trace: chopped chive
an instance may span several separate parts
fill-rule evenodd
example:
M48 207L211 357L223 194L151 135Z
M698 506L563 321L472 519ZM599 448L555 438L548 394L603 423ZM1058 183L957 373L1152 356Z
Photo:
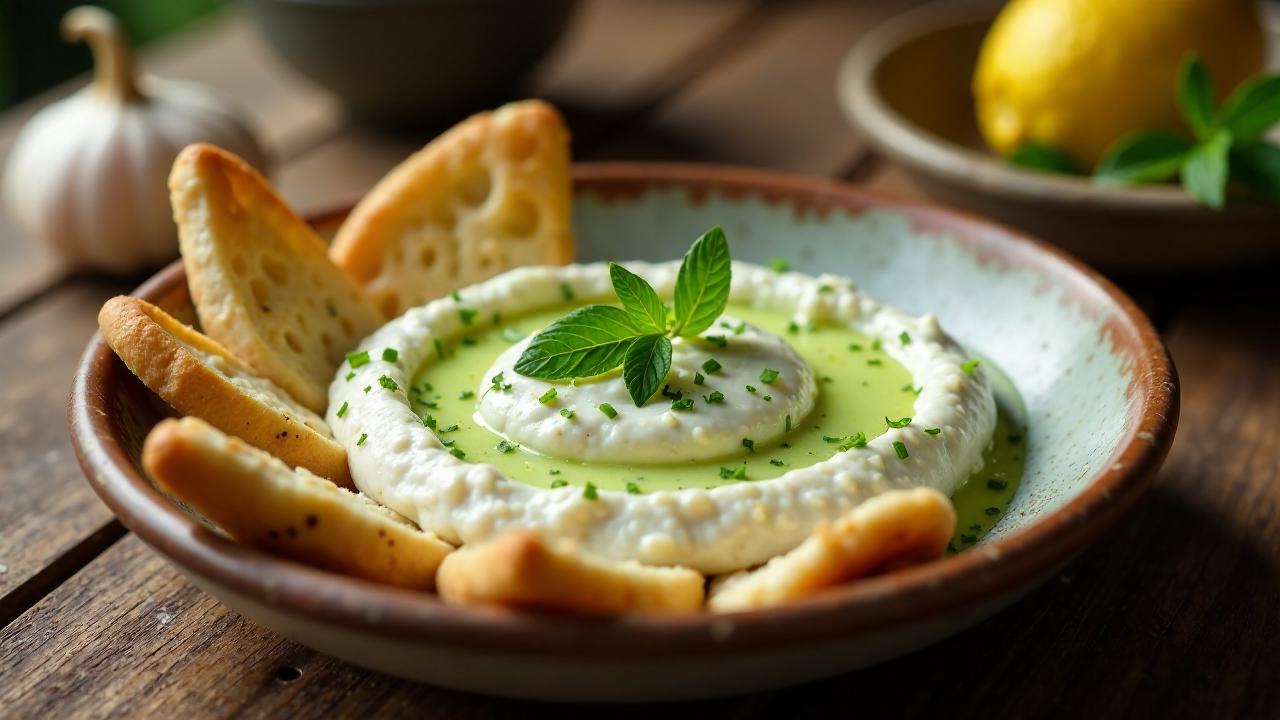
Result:
M368 351L358 351L360 352L348 353L346 356L347 361L352 369L360 367L370 362L370 356Z
M762 396L762 399L767 402L771 402L772 400L772 396L767 394Z
M569 484L566 480L562 479L555 479L550 484L550 488L555 489L567 486Z
M737 325L733 327L732 332L736 335L741 335L745 331L746 327L745 321L740 321Z
M573 289L568 282L561 282L559 286L562 297L565 301L571 301L575 299L575 294Z
M571 419L575 416L576 412L573 408L563 408L559 411L561 416L567 419Z
M630 494L641 494L641 490L639 486L634 482L628 481L625 486L626 492Z
M452 448L455 444L455 440L446 438L438 438L442 445L447 448Z
M356 374L355 371L350 371L345 375L345 380L349 382L350 380L354 378Z
M381 357L383 361L393 363L398 360L398 350L391 348L385 348L382 353Z
M438 431L441 433L448 433L457 431L460 427L456 424L451 424Z
M467 308L459 308L458 313L460 320L464 326L470 326L479 312L478 310Z
M348 409L348 402L344 401L343 403L336 413L337 418L344 418L347 413Z
M826 375L822 375L821 378L822 382L830 384L830 383L834 383L834 379L831 377Z
M387 375L383 375L378 378L379 385L385 389L392 391L397 391L399 388L398 383L393 379Z
M987 507L984 512L988 516L995 516L1000 514L1001 512L1000 508L992 506L993 507Z
M694 399L691 397L673 401L671 405L671 410L684 411L688 411L692 409L694 404Z
M466 454L461 448L455 447L451 447L449 451L451 455L459 459L465 459Z
M598 410L611 419L617 418L618 414L611 404L607 403L598 404Z
M423 422L426 427L433 430L437 428L437 421L435 417L430 414L426 414L426 415L422 417Z
M757 392L757 388L751 385L746 385L745 388L749 393L755 393Z
M444 349L442 343L438 338L433 338L433 344L434 348L438 357L439 358L443 359L445 355Z
M720 467L718 472L721 479L727 479L731 478L734 472L733 468L724 467Z
M978 359L969 359L961 364L961 370L967 374L972 375L981 363Z
M507 327L502 329L500 334L502 338L508 342L513 343L520 341L526 334L517 329L512 327Z
M719 477L722 479L729 479L746 480L746 465L742 465L735 468L721 467L719 470Z
M455 290L450 292L450 297L456 302L461 302L462 300L460 294Z
M749 438L743 438L741 442L742 447L746 448L753 453L755 452L755 444L753 440Z
M769 267L776 272L781 273L788 271L790 268L790 262L784 257L774 257L769 260Z
M784 432L790 432L792 429L792 422L791 415L787 414L785 417L784 426Z
M780 467L785 466L785 462L779 459L775 458L769 460L769 463L774 466Z
M708 404L716 404L723 403L724 397L723 393L719 391L714 391L708 395L703 395L704 401Z
M466 400L474 398L475 393L471 390L464 390L459 393L458 398L460 400Z
M759 376L759 381L767 385L771 384L779 377L780 373L778 370L766 367L761 372Z
M465 337L460 341L463 346L467 346L469 347L477 345L477 340L472 337Z
M858 432L845 439L838 447L838 451L845 451L856 448L861 448L866 446L867 440L864 433Z
M366 440L368 436L367 433L362 433L358 439L356 443L357 447L363 445Z
M703 385L705 381L705 377L700 372L696 372L693 380L694 384L699 386Z
M363 388L363 392L366 394L370 392L372 387L371 385L367 385Z
M912 417L904 417L898 420L891 420L886 416L884 419L888 428L903 428L909 426L912 421Z
M866 360L866 364L869 366L879 366L883 364L881 359L875 358Z
M855 343L851 343L847 348L851 351L858 352L863 351L864 347L860 344Z
M593 501L598 500L598 494L596 486L592 483L588 481L585 486L583 492L583 496L586 500Z
M871 349L874 351L880 351L882 348L882 341L878 338L872 339Z
M923 431L927 434L934 436L941 434L941 428L928 428Z
M664 385L660 393L665 397L673 401L679 401L683 396L683 392L678 390L676 391L672 391L669 385Z
M906 445L901 441L893 441L893 448L900 459L907 459L909 455Z
M519 446L504 439L498 442L495 449L499 452L505 454L513 451Z
M830 285L823 284L819 286L818 291L819 294L827 294L833 292L834 288Z
M541 404L548 404L555 400L558 394L557 389L552 387L542 394L538 399Z
M561 470L554 468L548 470L548 474L551 475L557 475L561 474Z
M726 336L722 335L709 335L704 337L705 339L718 347L723 348L727 346L728 340Z
M987 487L992 490L999 491L1006 489L1008 486L1008 481L1003 479L993 478L987 480Z
M911 343L911 337L907 331L902 331L899 336L899 339L902 345L907 345Z
M705 372L709 375L714 374L722 368L722 366L718 361L712 358L705 361L701 366L704 372Z
M790 334L799 334L800 326L794 321L789 321L787 328L787 332Z

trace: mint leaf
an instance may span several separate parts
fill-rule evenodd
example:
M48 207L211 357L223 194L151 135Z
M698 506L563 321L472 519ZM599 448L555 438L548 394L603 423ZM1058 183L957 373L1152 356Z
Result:
M1179 70L1176 95L1178 107L1198 140L1207 141L1215 130L1214 111L1214 100L1215 96L1212 77L1207 67L1195 52L1185 55Z
M621 364L629 346L638 333L629 315L620 308L602 305L590 305L573 311L553 323L533 338L513 367L517 373L530 377L549 380L593 376L612 370Z
M1280 147L1267 143L1253 143L1242 147L1234 148L1230 151L1229 164L1231 177L1245 185L1254 197L1271 203L1280 203Z
M610 263L610 276L615 293L621 302L624 310L632 317L637 327L645 331L664 332L666 328L667 314L666 306L653 288L644 279L615 263Z
M1124 184L1166 181L1177 175L1192 144L1188 139L1175 134L1162 131L1132 133L1113 144L1101 161L1094 177L1103 184Z
M628 391L635 405L640 408L651 398L661 385L670 368L672 360L672 346L670 341L664 334L656 333L639 337L632 342L625 355L623 376Z
M1187 155L1182 171L1182 183L1191 195L1204 204L1213 209L1220 209L1224 206L1228 171L1228 153L1233 139L1229 130L1221 129L1208 140L1191 150Z
M723 311L727 303L731 277L731 257L723 229L716 225L697 239L685 256L678 272L674 298L675 316L674 335L694 336L708 328Z
M1008 159L1012 164L1031 169L1043 171L1077 175L1082 174L1073 158L1063 151L1048 145L1033 142L1029 142L1020 146Z
M1255 142L1261 138L1268 128L1280 121L1280 75L1261 75L1241 84L1226 100L1221 111L1221 125L1232 133L1235 142L1242 145Z

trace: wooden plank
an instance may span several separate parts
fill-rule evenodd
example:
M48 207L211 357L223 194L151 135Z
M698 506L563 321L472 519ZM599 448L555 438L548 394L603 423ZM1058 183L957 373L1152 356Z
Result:
M40 596L41 588L61 580L58 574L41 576L44 570L110 521L111 515L89 488L72 453L66 423L65 403L73 372L86 342L96 327L97 310L105 299L129 288L117 283L84 281L63 286L42 302L27 309L0 325L0 347L5 347L6 361L0 364L0 455L4 466L3 484L4 501L0 503L0 621L6 621ZM68 574L78 567L74 564L59 571Z
M715 58L699 58L699 49L756 10L755 3L737 0L689 3L678 0L662 0L638 3L627 0L598 0L580 5L579 15L556 51L530 83L526 95L550 98L564 111L574 134L574 151L579 158L590 154L591 145L636 111L660 99L688 79L684 73L701 62L714 62ZM439 129L430 127L417 134L391 136L353 127L285 167L279 178L280 190L293 205L304 210L324 209L352 203L397 163L428 141Z
M142 70L162 77L198 81L226 94L243 108L273 156L285 160L336 131L342 125L341 113L336 100L283 64L266 45L246 17L231 10L217 15L188 31L147 49L140 57ZM47 248L28 239L0 209L0 295L0 313L60 278L65 272L60 262ZM39 109L86 84L86 77L78 77L27 101L0 117L0 167L4 163L14 138L24 123Z
M659 110L642 137L627 137L603 150L606 156L633 159L694 160L756 165L813 174L836 175L849 168L866 150L840 112L834 92L838 65L855 41L878 22L910 5L906 2L883 0L856 2L825 0L815 2L771 5L768 21L760 24L760 38L727 59Z

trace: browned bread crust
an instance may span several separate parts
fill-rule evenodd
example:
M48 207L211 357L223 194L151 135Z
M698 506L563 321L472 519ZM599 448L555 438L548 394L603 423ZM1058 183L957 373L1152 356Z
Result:
M300 466L343 486L352 487L345 450L332 439L323 420L291 399L285 392L264 379L257 378L219 343L180 322L157 307L137 298L119 296L106 301L99 314L99 325L107 343L142 382L181 413L200 417L219 429L279 457L291 467Z

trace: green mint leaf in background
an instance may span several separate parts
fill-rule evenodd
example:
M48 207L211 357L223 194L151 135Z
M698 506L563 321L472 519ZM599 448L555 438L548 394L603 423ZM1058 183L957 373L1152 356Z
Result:
M654 289L644 279L615 263L610 263L610 276L615 293L621 302L624 310L633 320L637 327L647 332L666 332L667 308Z
M1178 135L1163 131L1151 131L1132 134L1122 138L1111 146L1100 162L1095 174L1097 181L1104 184L1125 184L1166 181L1177 176L1188 152L1192 147L1192 142Z
M1220 209L1224 206L1228 172L1228 154L1233 140L1230 132L1221 128L1208 140L1192 149L1187 155L1182 170L1182 182L1187 191L1201 202L1214 209Z
M671 367L672 357L672 346L670 340L662 333L653 333L636 338L629 347L625 355L623 375L626 387L636 407L641 407L657 392Z
M1252 195L1261 200L1273 203L1280 203L1280 147L1267 143L1253 143L1240 147L1232 148L1229 157L1230 177L1246 186Z
M1214 104L1215 96L1212 77L1207 67L1196 53L1189 53L1183 60L1179 71L1176 96L1178 107L1197 139L1207 141L1215 128L1214 113Z
M674 334L690 336L698 334L710 326L723 311L727 303L731 277L731 258L725 234L717 225L705 233L697 240L686 254L678 272L674 298L675 316Z
M1039 143L1029 142L1020 146L1008 159L1013 164L1030 169L1067 174L1077 175L1081 174L1079 167L1067 153L1051 146Z
M514 370L524 376L550 380L593 376L612 370L622 363L627 350L634 338L639 334L628 314L620 308L602 305L590 305L573 311L553 323L533 338L516 363Z
M1236 144L1241 145L1255 142L1261 138L1269 127L1280 121L1280 75L1261 75L1242 83L1227 99L1222 107L1220 121L1222 126L1231 132Z

